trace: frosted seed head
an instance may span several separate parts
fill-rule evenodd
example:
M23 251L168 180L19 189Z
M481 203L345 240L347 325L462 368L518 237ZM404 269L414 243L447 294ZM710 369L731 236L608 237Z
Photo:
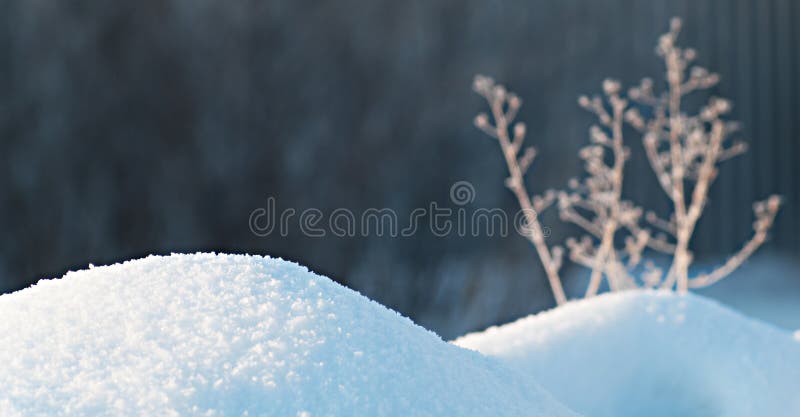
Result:
M732 109L732 104L729 100L720 98L713 98L712 101L714 107L717 112L723 114L727 113Z
M495 99L499 100L503 100L506 98L507 92L507 91L504 86L500 85L496 85L493 90L493 92Z
M484 113L480 113L475 117L474 122L475 126L479 128L483 128L488 127L489 122L488 121L488 115Z
M602 86L604 91L606 95L615 95L619 93L621 86L619 82L613 79L605 79Z
M690 76L693 78L703 78L707 76L708 72L705 68L697 66L695 66L690 69Z
M673 45L673 37L669 34L665 34L660 37L658 42L658 46L656 49L657 55L664 55L668 51L672 49Z
M771 195L767 201L767 209L771 211L777 211L781 204L782 200L780 196L776 195Z
M714 73L710 73L705 77L704 78L702 83L704 87L711 87L715 85L719 82L720 78L718 74Z
M579 187L579 180L576 178L570 178L568 182L568 187L574 189ZM562 197L566 197L565 193L561 193L564 194Z
M527 159L529 161L528 163L532 162L532 160L537 156L537 152L536 149L532 146L527 146L523 155L523 159Z
M523 137L526 133L526 127L525 123L521 122L514 124L514 133L515 137Z
M637 109L633 108L626 111L624 115L625 120L632 125L637 128L644 128L644 121L641 115Z
M590 137L592 142L599 144L608 144L609 140L608 136L597 125L593 125L590 129L589 134L590 132Z
M492 78L480 74L476 75L473 81L473 90L479 93L483 93L488 92L490 88L495 84Z

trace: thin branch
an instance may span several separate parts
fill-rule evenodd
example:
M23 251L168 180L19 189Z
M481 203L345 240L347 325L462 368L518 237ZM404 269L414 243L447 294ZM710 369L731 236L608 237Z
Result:
M674 236L676 233L676 227L674 218L672 218L668 221L660 218L652 211L646 214L645 218L647 221L649 223L655 227Z
M475 123L478 128L497 139L505 159L509 173L509 179L506 183L514 194L525 216L526 226L529 230L525 235L534 246L541 260L556 301L559 305L566 302L566 297L558 274L561 264L561 252L560 248L555 254L551 252L544 240L544 234L530 197L525 186L524 174L533 158L523 156L524 170L521 166L518 154L526 133L523 124L516 124L514 128L514 137L513 142L509 135L509 128L521 104L521 100L515 94L509 94L503 86L495 84L491 78L480 76L476 76L472 89L485 98L491 109L494 122L494 127L489 123L488 116L482 114L475 118ZM508 106L508 112L503 112L504 106Z
M780 198L774 195L764 202L759 202L754 205L757 219L754 223L754 234L740 249L737 253L730 257L725 263L709 273L697 277L690 280L688 284L690 288L702 288L713 284L726 277L735 270L763 244L767 240L768 231L774 223L774 220L780 206Z
M580 227L594 236L601 239L603 235L603 230L597 225L581 215L570 207L560 208L560 216L562 220L570 222Z

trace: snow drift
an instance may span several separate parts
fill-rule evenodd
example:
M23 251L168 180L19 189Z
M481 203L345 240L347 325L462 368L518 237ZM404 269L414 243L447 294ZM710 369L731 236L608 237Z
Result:
M400 315L296 264L262 257L200 254L155 257L70 273L60 280L43 281L28 289L0 297L0 416L259 416L304 417L331 416L574 416L527 376L479 354L447 343Z
M565 404L587 416L598 417L658 416L800 417L800 343L789 333L740 315L700 296L648 291L634 291L606 295L583 301L573 302L554 310L525 318L513 323L462 337L453 343L499 358L512 367L536 376L537 380Z

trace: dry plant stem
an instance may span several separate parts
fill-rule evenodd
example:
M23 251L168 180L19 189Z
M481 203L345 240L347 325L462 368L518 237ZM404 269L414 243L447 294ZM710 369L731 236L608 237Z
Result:
M564 304L567 300L558 273L558 269L554 261L549 249L544 240L544 236L542 228L538 220L537 215L530 203L530 198L527 193L523 182L521 172L515 158L509 159L509 152L501 139L501 146L506 157L506 161L508 165L511 178L509 187L516 197L525 215L527 226L530 230L526 233L526 237L531 241L540 257L554 295L556 301L559 305Z
M724 142L729 134L737 130L736 123L723 121L720 116L730 111L730 104L726 100L713 98L699 114L691 117L681 113L682 97L695 90L708 88L718 83L719 77L700 67L693 67L687 77L687 67L695 56L694 50L677 47L675 43L681 24L679 19L672 19L670 32L662 37L659 46L659 53L664 59L667 76L667 92L660 99L652 95L651 82L642 82L642 88L636 90L636 96L654 106L654 116L647 128L645 143L648 159L662 186L673 203L675 221L663 222L653 216L651 223L673 235L675 239L672 264L660 287L669 289L674 288L681 292L715 283L732 272L764 242L780 205L780 199L775 195L766 202L757 203L754 234L735 255L711 273L690 279L688 269L692 261L692 254L689 246L698 221L706 205L709 189L716 177L718 163L745 151L744 144L738 143L725 147ZM657 146L663 135L667 136L669 151L667 159L662 159ZM631 117L632 124L640 128L646 125L637 114ZM691 200L687 199L686 181L695 181L691 191Z
M494 128L491 133L497 139L503 153L509 172L509 177L506 184L516 197L525 216L527 231L526 236L536 249L544 268L555 299L559 306L567 301L558 272L560 261L555 259L545 241L542 227L538 220L536 212L531 202L531 198L525 187L524 171L520 164L518 157L524 136L524 130L521 129L515 132L514 141L509 136L509 123L517 109L512 105L509 111L514 113L507 114L503 109L504 97L495 97L484 95L490 105L495 124ZM525 158L525 168L529 167L531 155ZM483 129L487 127L477 126Z
M709 186L715 175L715 167L724 134L721 121L716 121L712 129L710 143L699 173L698 179L693 191L692 200L688 210L684 215L683 220L678 222L678 228L676 249L674 261L678 292L686 292L689 287L688 268L691 258L688 249L688 245L706 202Z
M596 296L605 275L612 291L635 287L635 280L628 271L637 267L641 259L641 252L649 240L650 232L637 226L642 210L631 202L622 200L622 189L627 150L624 146L622 129L628 101L619 96L620 86L618 81L607 79L602 83L606 101L599 96L590 97L582 96L578 99L579 105L597 116L602 127L595 125L590 129L591 145L580 149L579 157L584 160L584 168L587 175L581 180L573 178L569 184L570 192L560 192L559 197L559 206L561 218L578 226L589 234L578 241L573 238L567 240L571 260L590 269L590 279L584 297ZM621 229L629 231L623 248L616 247L615 242ZM606 164L607 149L611 150L611 164Z
M689 288L702 288L713 284L724 278L735 270L766 241L768 231L773 223L779 207L779 198L773 197L766 202L766 212L762 214L757 213L758 220L756 222L754 235L743 246L737 253L728 259L725 263L709 273L689 280L688 284Z
M682 69L678 68L679 64L679 58L673 49L666 57L669 91L669 143L671 162L670 176L671 190L671 199L674 205L677 228L676 239L676 249L674 254L673 263L669 271L665 282L671 287L673 282L677 280L679 291L685 291L690 257L688 250L688 245L691 238L691 232L687 226L684 193L683 153L680 138L681 130L680 109L681 97Z
M673 49L665 55L669 92L669 143L671 162L670 170L671 196L675 211L676 229L676 243L672 263L663 286L670 288L676 282L678 292L686 292L689 287L688 268L692 258L689 246L695 227L705 205L710 183L715 175L715 168L724 136L724 125L719 119L713 123L710 142L707 148L687 211L684 185L685 175L685 165L681 140L683 125L680 112L684 69L677 49Z
M688 285L689 288L702 288L713 284L719 281L734 271L753 253L765 242L767 234L766 231L759 231L733 256L728 259L725 263L710 273L689 280Z
M610 208L611 212L604 227L599 248L593 263L589 284L585 294L586 298L596 295L601 284L604 268L610 256L615 258L613 251L614 239L619 226L617 220L619 216L622 187L622 180L624 172L625 154L622 135L622 128L624 105L616 95L612 103L613 116L612 121L612 146L614 161L611 180L613 197Z

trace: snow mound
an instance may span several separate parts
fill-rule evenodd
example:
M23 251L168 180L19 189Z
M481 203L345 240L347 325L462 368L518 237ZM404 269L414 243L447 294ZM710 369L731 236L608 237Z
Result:
M784 256L778 256L765 253L750 259L728 277L714 285L698 290L698 294L721 301L725 305L752 318L758 319L786 330L800 329L800 259L794 259ZM712 269L714 265L699 266L698 271Z
M512 367L536 376L537 380L566 405L590 417L667 416L696 417L702 416L799 417L800 412L800 344L788 333L740 315L714 302L699 296L650 291L633 291L605 295L577 302L509 324L459 338L453 343L499 358Z
M61 280L42 281L33 287L0 298L0 414L5 416L272 416L289 417L350 416L575 416L524 374L513 370L494 360L447 343L398 314L300 266L282 260L249 256L199 254L149 258L69 273Z

